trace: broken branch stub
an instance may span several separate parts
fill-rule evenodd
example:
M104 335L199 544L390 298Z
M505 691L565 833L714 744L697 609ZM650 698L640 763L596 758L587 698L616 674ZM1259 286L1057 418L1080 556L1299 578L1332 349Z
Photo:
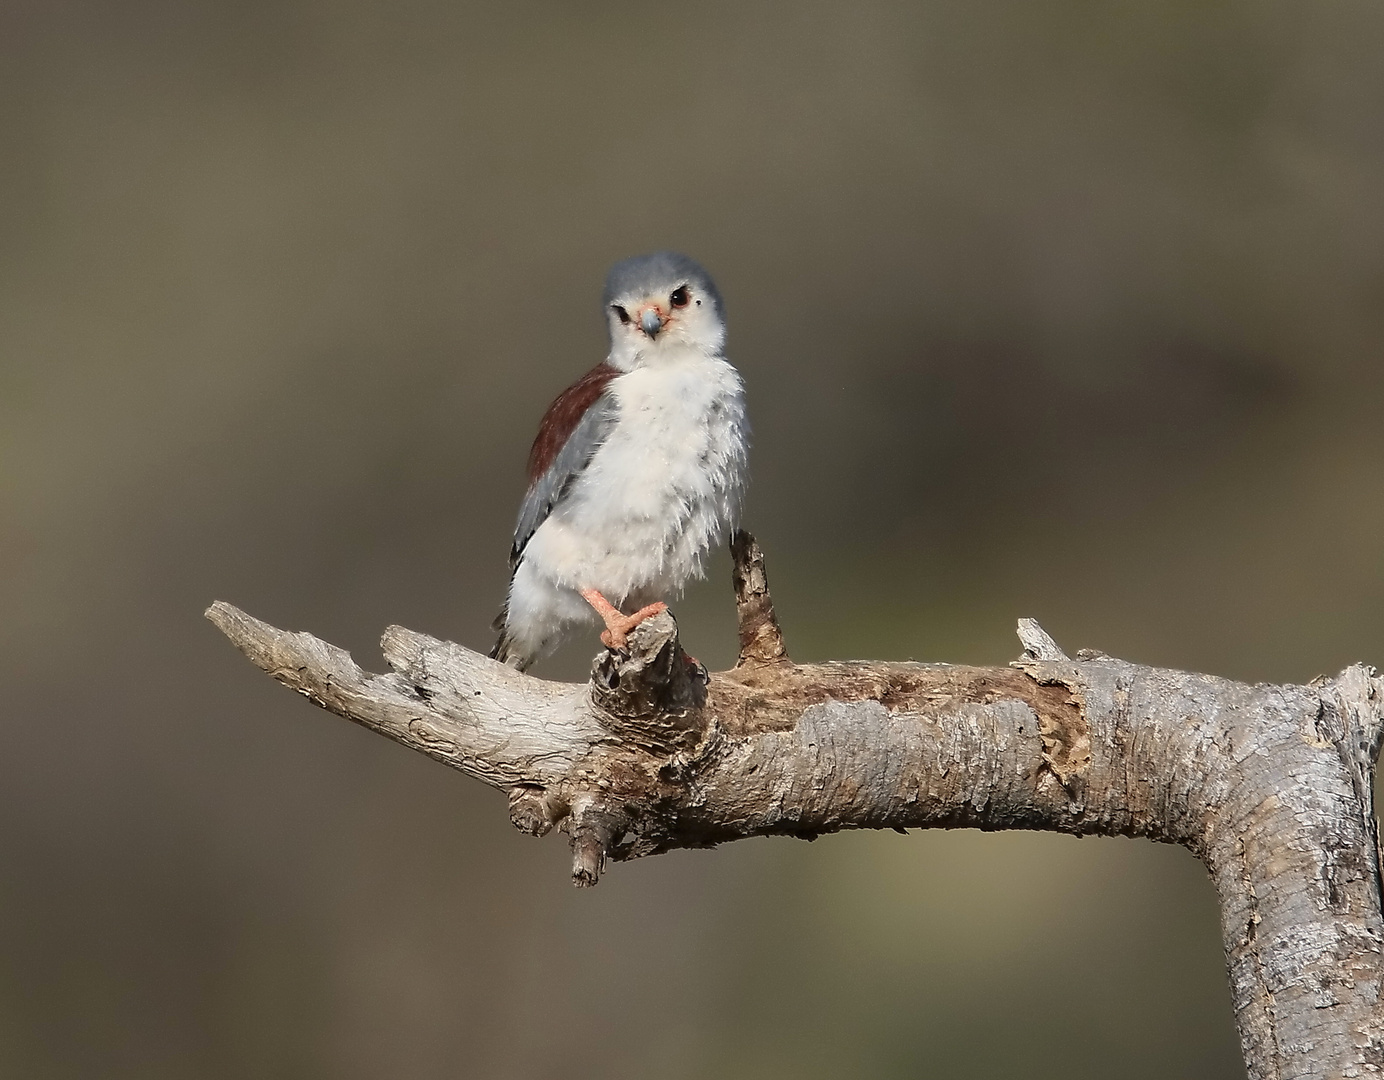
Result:
M1372 781L1384 726L1384 680L1364 665L1309 686L1258 686L1138 665L1082 650L1072 659L1031 619L1019 623L1024 656L1008 668L873 662L794 664L783 646L758 545L743 532L732 543L741 645L737 667L710 676L683 653L671 613L648 619L630 635L627 649L600 654L585 685L554 684L526 676L461 646L392 626L382 641L391 674L364 673L345 652L306 634L286 633L221 603L206 614L254 663L313 702L508 792L511 822L536 836L558 827L570 837L575 882L595 885L607 862L759 835L812 836L848 828L972 827L1147 837L1188 846L1206 864L1218 889L1231 991L1251 1079L1381 1075L1384 1066L1384 923Z
M763 553L753 536L744 530L737 530L731 535L730 546L733 563L732 582L737 604L739 651L737 666L753 663L769 663L789 660L769 590Z
M591 679L591 700L600 724L616 737L654 753L670 754L695 742L705 727L703 709L709 677L705 669L682 650L674 617L666 611L639 624L632 633L626 650L608 649L593 661Z

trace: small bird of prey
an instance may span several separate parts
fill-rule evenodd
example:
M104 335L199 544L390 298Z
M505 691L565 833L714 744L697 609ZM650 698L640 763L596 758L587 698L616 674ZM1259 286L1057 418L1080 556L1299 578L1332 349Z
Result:
M611 341L608 357L560 394L543 417L528 459L528 486L520 508L510 557L511 579L506 607L494 625L501 635L489 655L522 671L554 649L574 626L604 621L601 642L614 649L626 647L626 635L641 621L664 610L692 576L701 577L707 552L734 526L745 486L748 432L741 377L724 356L725 326L721 297L708 273L692 259L670 251L620 261L609 272L602 303Z

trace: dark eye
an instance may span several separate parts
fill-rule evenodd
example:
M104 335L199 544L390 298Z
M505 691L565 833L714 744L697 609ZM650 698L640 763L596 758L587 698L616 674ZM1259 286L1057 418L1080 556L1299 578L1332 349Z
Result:
M620 305L612 304L611 309L616 313L622 324L628 324L630 321L630 317L627 311Z
M672 307L677 308L685 307L689 301L689 296L688 287L684 285L673 291L670 296L670 302Z

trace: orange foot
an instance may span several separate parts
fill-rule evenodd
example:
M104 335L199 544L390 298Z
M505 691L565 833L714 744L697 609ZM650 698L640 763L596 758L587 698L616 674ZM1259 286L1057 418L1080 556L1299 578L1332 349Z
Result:
M644 620L667 610L667 605L661 601L651 604L628 616L624 615L616 608L596 589L581 590L580 595L592 606L605 622L606 630L601 633L600 638L603 644L612 649L622 649L627 646L627 634Z

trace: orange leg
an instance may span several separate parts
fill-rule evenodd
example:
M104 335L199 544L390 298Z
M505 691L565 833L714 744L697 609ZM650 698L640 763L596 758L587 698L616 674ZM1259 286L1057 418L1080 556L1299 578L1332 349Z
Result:
M651 604L628 616L624 615L616 608L598 591L593 589L580 590L580 595L591 605L606 623L606 630L601 633L600 638L603 644L612 649L625 647L628 633L644 620L667 610L667 605L661 601Z

